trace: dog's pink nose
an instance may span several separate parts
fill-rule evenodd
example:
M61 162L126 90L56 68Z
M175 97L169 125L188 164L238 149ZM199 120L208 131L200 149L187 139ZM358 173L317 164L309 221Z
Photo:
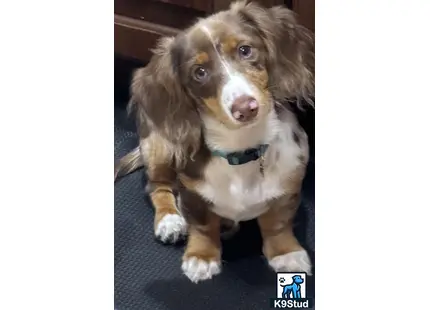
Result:
M234 118L239 121L242 122L247 122L251 120L257 116L258 112L258 104L255 98L248 96L244 95L239 97L233 102L233 104L231 108L231 112Z

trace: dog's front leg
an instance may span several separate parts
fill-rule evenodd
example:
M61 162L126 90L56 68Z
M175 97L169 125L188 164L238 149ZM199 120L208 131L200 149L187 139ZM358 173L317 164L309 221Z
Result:
M269 210L258 218L258 221L263 240L263 252L268 261L270 266L277 272L305 272L310 274L311 270L311 265L309 257L307 253L299 243L293 232L293 220L300 202L300 196L296 194L284 196L271 202Z
M165 142L155 134L151 134L149 138L141 140L141 150L145 163L148 180L148 189L152 204L155 210L154 227L155 236L163 242L175 242L185 237L187 230L187 226L183 216L179 213L175 197L173 192L176 187L177 174L170 161L168 152L166 152Z
M209 222L205 225L190 225L187 245L183 260L182 269L185 274L191 281L196 283L202 280L210 279L221 271L221 253L219 223L219 218L215 215L211 213Z
M200 281L209 279L221 272L221 253L220 224L221 220L219 216L210 211L210 205L197 194L187 189L182 189L180 193L182 203L183 213L189 226L188 231L188 237L186 249L183 258L182 269L184 273L192 282L196 283Z
M154 227L155 236L163 242L177 242L179 239L184 238L187 232L187 226L185 220L178 211L173 190L175 183L176 175L172 169L167 165L169 164L154 164L148 167L147 171L148 177L148 187L151 200L155 210Z

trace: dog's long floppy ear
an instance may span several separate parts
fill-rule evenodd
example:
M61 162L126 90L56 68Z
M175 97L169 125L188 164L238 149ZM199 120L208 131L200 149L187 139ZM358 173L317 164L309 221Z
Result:
M138 122L147 122L146 126L151 130L155 130L177 150L181 148L184 154L196 152L199 147L201 131L200 118L192 100L187 94L180 83L179 72L179 67L181 64L182 50L176 39L171 37L161 38L157 46L153 51L153 56L146 67L138 69L134 74L132 80L130 94L131 92L130 109L135 112Z
M289 99L303 99L312 104L312 99L314 96L314 65L315 61L314 52L314 36L312 32L298 23L294 12L282 6L273 7L269 9L261 7L259 5L245 1L242 1L232 4L232 10L239 14L244 21L255 29L263 40L267 49L268 55L268 60L269 86L277 100Z

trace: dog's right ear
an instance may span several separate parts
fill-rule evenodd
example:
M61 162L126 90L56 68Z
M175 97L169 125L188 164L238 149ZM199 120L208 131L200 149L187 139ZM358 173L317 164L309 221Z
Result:
M146 67L136 70L133 75L130 92L131 94L130 108L135 112L138 122L146 122L150 130L155 130L165 139L174 145L175 148L181 148L184 153L193 153L197 151L200 143L201 127L200 119L197 110L193 101L186 93L180 82L179 73L179 67L181 66L182 48L176 38L169 37L161 39L158 43L156 48L152 51L154 55Z
M276 6L268 9L261 6L256 3L245 1L238 1L231 4L231 10L240 16L245 23L255 29L265 44L268 56L269 86L275 98L282 102L286 99L303 99L313 106L314 88L314 36L312 32L300 24L295 13L284 6Z

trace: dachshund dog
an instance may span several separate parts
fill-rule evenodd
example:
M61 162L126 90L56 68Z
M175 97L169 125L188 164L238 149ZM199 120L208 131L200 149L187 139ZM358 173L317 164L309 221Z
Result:
M221 271L221 255L220 226L226 220L234 223L257 219L263 240L263 252L271 268L278 272L311 272L310 258L293 234L293 220L300 201L301 188L308 162L308 139L291 108L293 104L313 104L314 90L314 35L298 23L293 12L284 7L263 8L257 4L240 1L232 4L229 9L200 20L176 36L162 38L153 52L153 56L146 66L135 71L131 85L130 111L136 118L140 140L139 147L121 159L115 170L115 179L145 165L151 200L155 209L154 230L157 237L164 241L174 241L186 236L187 244L182 263L182 271L193 282L209 279Z

